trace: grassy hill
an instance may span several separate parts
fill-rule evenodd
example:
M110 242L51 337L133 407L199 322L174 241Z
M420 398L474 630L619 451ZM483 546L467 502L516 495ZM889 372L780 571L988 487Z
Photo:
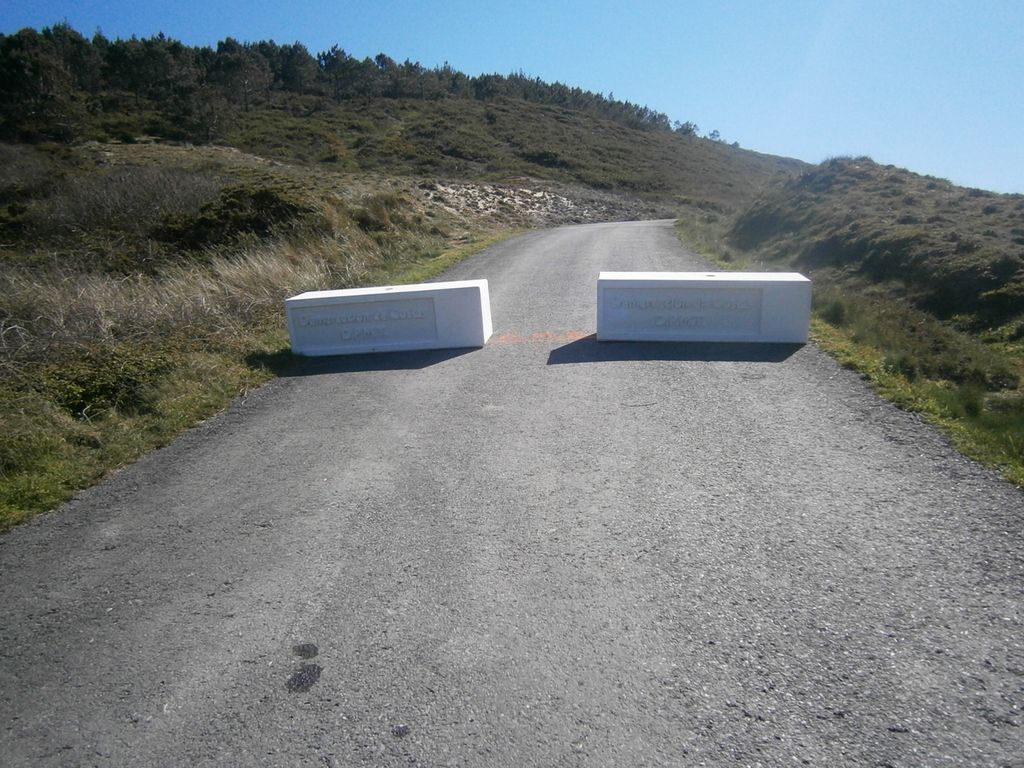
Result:
M924 311L969 330L986 331L1010 324L1005 333L1024 336L1024 195L1001 195L976 189L959 188L943 180L922 176L862 159L834 159L790 179L765 194L736 218L728 239L742 251L756 252L770 261L782 259L832 280L875 286L879 292L906 299Z
M562 107L502 99L486 102L453 99L434 102L383 99L367 104L346 103L308 117L296 116L280 110L242 116L227 136L232 145L263 156L304 163L322 163L348 171L372 171L394 175L488 181L535 179L636 196L651 201L732 209L749 202L779 172L793 172L805 165L797 161L755 153L690 135L632 128L605 118Z

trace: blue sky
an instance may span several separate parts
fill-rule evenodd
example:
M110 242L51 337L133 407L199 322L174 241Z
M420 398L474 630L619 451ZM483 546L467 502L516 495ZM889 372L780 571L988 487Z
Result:
M159 32L193 45L212 44L223 38L304 43L314 54L335 44L360 57L385 53L397 60L411 59L431 68L446 62L469 74L523 72L550 81L559 81L645 105L751 149L816 162L835 155L863 155L961 184L1024 194L1024 0L833 0L605 1L520 0L516 2L383 0L245 1L5 0L0 12L0 33L66 21L88 37L99 28L108 37L150 36Z

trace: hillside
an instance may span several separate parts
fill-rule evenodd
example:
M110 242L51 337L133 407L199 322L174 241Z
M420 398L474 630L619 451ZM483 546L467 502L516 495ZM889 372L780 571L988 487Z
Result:
M341 170L486 181L534 179L641 197L651 201L732 209L745 204L778 172L791 172L804 167L802 163L743 150L725 144L669 131L631 128L608 119L559 106L534 104L504 97L491 101L450 99L433 102L381 99L367 104L342 104L310 117L299 117L275 110L263 114L243 116L227 136L231 144L248 151L293 162L321 162Z
M1024 484L1024 256L1024 197L957 187L946 181L871 162L870 158L836 158L766 187L755 201L735 216L684 215L684 231L706 243L708 252L736 268L796 269L811 277L815 284L816 340L839 359L864 374L882 394L909 409L916 410L946 430L967 454L1002 468L1008 477Z
M749 152L697 136L693 122L671 124L667 116L642 106L557 83L547 83L524 74L468 76L447 66L430 69L409 61L400 63L383 54L360 61L336 46L314 56L300 44L240 43L228 37L214 48L189 46L164 37L110 41L98 33L90 40L65 24L38 31L27 29L13 35L0 35L0 140L73 144L88 140L134 142L144 137L163 141L228 145L268 158L307 164L324 164L346 172L360 171L493 181L521 177L584 185L593 189L642 195L669 202L690 201L728 207L746 201L777 171L792 171L803 164Z
M730 242L743 251L754 251L769 260L786 260L798 267L835 280L871 285L893 296L904 297L932 315L971 330L989 330L1010 325L1005 331L1014 337L1024 336L1024 195L1006 195L957 187L944 180L920 176L891 166L881 166L866 158L833 160L809 170L766 192L737 218L729 234Z

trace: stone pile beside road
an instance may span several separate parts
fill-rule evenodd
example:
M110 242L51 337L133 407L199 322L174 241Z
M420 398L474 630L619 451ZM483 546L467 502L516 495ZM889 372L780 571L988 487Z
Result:
M619 195L601 195L590 190L562 189L554 190L540 187L482 184L425 182L418 188L425 204L440 207L460 217L491 220L498 223L530 227L546 227L565 224L664 218L674 217L679 212L665 204L652 203Z

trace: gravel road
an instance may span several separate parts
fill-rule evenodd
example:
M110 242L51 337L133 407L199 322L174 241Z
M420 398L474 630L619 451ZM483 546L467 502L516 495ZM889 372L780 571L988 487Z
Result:
M1024 765L1024 642L1022 620L1024 493L961 457L921 421L884 403L816 348L595 343L593 338L598 271L705 269L673 237L670 221L564 227L509 240L454 268L444 279L488 278L496 333L484 350L320 359L239 401L232 408L58 510L0 537L0 763L4 766L640 766L1019 766Z

